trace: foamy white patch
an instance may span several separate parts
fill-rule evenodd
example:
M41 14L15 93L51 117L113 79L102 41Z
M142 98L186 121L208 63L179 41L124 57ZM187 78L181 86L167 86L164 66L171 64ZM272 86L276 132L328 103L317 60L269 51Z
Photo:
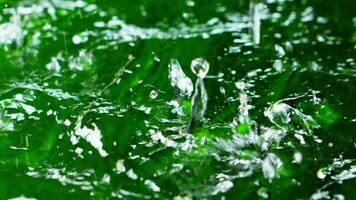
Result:
M172 109L172 113L176 114L180 116L184 116L185 113L184 112L182 107L180 106L178 101L177 100L173 100L167 103L168 105L173 107Z
M79 123L76 127L74 131L74 135L79 136L84 139L91 144L94 148L98 150L99 154L103 157L105 157L109 154L103 149L103 144L101 141L102 136L101 132L96 125L97 124L92 123L93 129L91 129L85 126L83 127L81 127L81 123Z
M12 44L14 43L19 45L20 44L22 43L23 35L23 31L21 27L14 23L9 22L9 23L0 24L0 45L3 44L8 44L6 45Z
M151 136L151 138L155 143L159 142L167 147L177 147L178 144L174 141L165 137L162 133L161 131L155 131L157 130L150 129L149 132Z
M342 183L343 181L356 178L356 166L351 166L349 169L345 170L344 170L340 173L334 176L332 176L332 180L333 179L339 183Z
M91 68L93 63L93 54L90 52L85 51L87 50L80 50L79 53L80 54L76 57L71 56L69 59L69 61L68 65L70 69L75 70L82 71L87 70Z

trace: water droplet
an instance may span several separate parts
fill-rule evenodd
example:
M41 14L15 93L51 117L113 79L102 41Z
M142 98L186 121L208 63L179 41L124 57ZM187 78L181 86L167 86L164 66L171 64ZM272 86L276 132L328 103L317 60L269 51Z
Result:
M137 180L138 178L137 174L132 170L134 169L131 169L127 171L126 174L128 177L134 180Z
M232 182L229 180L225 180L221 182L219 182L216 186L214 194L215 192L215 194L220 193L224 193L231 189L234 185L233 182Z
M47 116L49 116L53 114L53 111L52 110L48 110L47 112Z
M24 96L21 94L17 94L16 93L15 98L17 101L22 101L23 103L24 99Z
M153 191L156 192L160 192L160 188L151 180L147 179L148 180L145 180L144 184L148 187Z
M224 87L220 87L220 91L224 96L226 93L226 91Z
M75 149L75 153L80 157L83 158L82 154L83 150L82 148L78 147Z
M195 2L192 0L187 0L186 2L187 6L191 7L195 6Z
M332 196L334 197L331 199L336 200L345 200L345 199L344 195L340 194L336 194Z
M191 63L191 69L194 74L198 76L198 78L202 79L205 78L209 70L209 64L205 59L201 58L195 58Z
M68 127L69 126L71 125L71 122L67 119L66 119L63 124Z
M291 162L299 164L302 162L302 154L299 152L295 152L293 158L295 159Z
M84 31L83 33L77 34L79 35L74 35L72 39L72 42L77 45L83 43L84 43L88 41L88 37Z
M318 190L317 192L312 195L310 199L313 200L317 200L330 199L329 192L327 191L320 191Z
M150 93L150 95L149 95L151 99L156 99L158 96L158 92L154 90L153 89Z
M156 62L160 62L160 58L156 56L155 55L154 59Z
M285 46L288 52L292 52L293 50L293 44L289 41L288 40L285 44Z
M278 72L281 73L283 70L283 63L280 59L276 59L278 60L275 60L273 64L273 68Z
M270 195L269 196L269 192L267 188L261 187L263 188L259 188L257 192L258 196L262 198L263 199L268 199Z
M141 106L137 108L139 110L145 113L146 114L150 114L152 109L151 107L147 107L143 105L141 105Z
M116 170L118 173L122 173L126 171L125 165L124 164L124 160L118 160L116 163Z
M20 103L21 107L25 110L26 113L30 115L34 113L36 110L34 107L23 103Z
M274 49L275 47L275 51L277 52L278 57L282 57L286 55L286 53L282 46L281 46L277 44L275 44Z
M317 177L320 179L325 179L327 175L325 172L325 169L323 168L321 169L319 169L317 173Z
M110 175L105 173L103 176L102 181L102 183L110 184L111 176Z
M280 159L275 154L271 153L270 152L264 160L263 159L262 166L262 170L265 177L266 178L271 182L272 179L278 176L278 169L282 167L282 163Z

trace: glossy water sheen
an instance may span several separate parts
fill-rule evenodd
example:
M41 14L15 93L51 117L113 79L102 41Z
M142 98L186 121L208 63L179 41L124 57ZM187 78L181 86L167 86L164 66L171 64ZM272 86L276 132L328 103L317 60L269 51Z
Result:
M355 104L356 90L356 21L354 0L314 0L310 1L272 0L251 2L236 0L139 1L63 0L46 0L26 1L0 0L0 199L205 199L356 199L356 108ZM190 121L192 85L198 77L190 70L191 60L204 57L211 66L204 80L208 101L203 127L185 131ZM184 80L173 80L169 65L172 59L180 64ZM180 83L184 90L182 97L173 83Z

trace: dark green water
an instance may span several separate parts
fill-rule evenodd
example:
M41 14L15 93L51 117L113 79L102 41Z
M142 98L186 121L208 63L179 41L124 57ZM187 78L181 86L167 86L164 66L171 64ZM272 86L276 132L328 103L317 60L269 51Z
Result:
M79 1L50 0L24 1L0 0L0 199L272 199L356 199L356 63L356 3L352 0L316 0L308 1L266 0L257 5L257 19L261 18L260 43L255 45L252 35L259 28L251 29L257 23L251 23L249 10L250 2L241 0L133 1L122 0L118 1L96 0ZM204 57L211 65L205 81L208 99L204 125L187 133L181 131L190 123L190 98L183 99L181 107L174 107L175 94L168 77L168 65L171 58L177 58L185 72L194 83L197 77L190 71L190 62L197 57Z

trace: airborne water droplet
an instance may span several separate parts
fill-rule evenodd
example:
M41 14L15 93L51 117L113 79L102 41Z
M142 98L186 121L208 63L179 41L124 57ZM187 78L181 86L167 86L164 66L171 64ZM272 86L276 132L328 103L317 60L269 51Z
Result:
M300 164L301 163L303 158L301 153L299 152L295 152L293 158L294 158L292 162L298 164Z
M276 60L275 60L273 64L273 68L278 72L281 73L283 70L283 64L282 60L278 59Z
M116 163L116 171L119 173L125 172L126 170L124 163L124 160L118 160Z
M319 169L317 173L317 177L320 179L325 179L327 175L325 172L325 168L321 168L323 169Z
M203 79L204 79L207 74L209 70L209 64L205 59L201 58L197 58L193 60L191 64L191 69L194 74L198 76L198 78Z
M87 42L89 38L88 39L88 35L87 37L85 32L83 33L81 33L73 36L72 38L72 42L76 45Z
M160 187L155 184L156 183L151 180L148 179L143 183L154 192L160 192L161 188L160 190Z
M259 197L261 197L263 199L268 199L269 197L269 192L267 188L263 187L259 189L258 189L257 193Z
M153 89L150 93L150 95L149 95L151 99L156 99L158 95L158 92L154 90Z

